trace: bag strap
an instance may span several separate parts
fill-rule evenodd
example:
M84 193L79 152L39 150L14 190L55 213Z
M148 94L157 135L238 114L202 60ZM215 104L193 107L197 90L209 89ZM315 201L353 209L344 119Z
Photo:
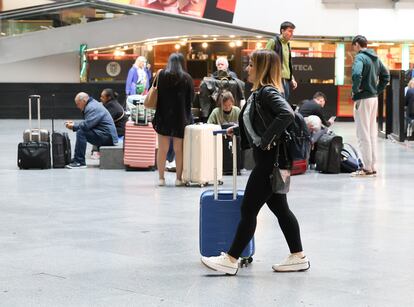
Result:
M157 88L158 86L159 75L162 70L163 69L159 69L157 72L157 73L153 81L152 86L152 87Z
M116 123L122 119L124 117L125 113L124 110L122 114L119 118L118 118L114 120L114 123Z
M354 154L357 159L360 159L359 155L355 148L350 144L348 143L344 143L344 145L347 145L351 150ZM348 150L345 151L349 152Z

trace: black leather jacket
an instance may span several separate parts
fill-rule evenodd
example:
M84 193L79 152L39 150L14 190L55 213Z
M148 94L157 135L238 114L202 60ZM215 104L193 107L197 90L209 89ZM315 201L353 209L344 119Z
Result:
M278 90L271 86L265 86L252 93L251 107L249 116L254 130L261 138L260 149L266 150L276 145L277 142L280 138L282 147L280 150L281 155L280 160L284 160L284 162L289 162L289 157L285 157L284 153L285 149L285 143L283 137L285 134L286 129L294 120L294 112L289 104ZM245 103L239 117L239 129L235 129L235 133L241 135L241 147L244 149L250 148L244 125L243 116L246 105Z
M252 105L250 111L250 120L255 131L261 138L260 148L264 150L274 146L288 127L294 120L294 112L289 104L278 90L271 86L265 86L252 93ZM243 112L240 113L239 122L243 123Z

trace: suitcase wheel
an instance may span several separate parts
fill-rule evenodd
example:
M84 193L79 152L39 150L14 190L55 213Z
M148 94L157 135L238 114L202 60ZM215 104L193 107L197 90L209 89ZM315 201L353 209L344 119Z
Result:
M243 266L246 267L251 263L253 262L253 258L251 257L243 257L240 262L240 267L242 268Z

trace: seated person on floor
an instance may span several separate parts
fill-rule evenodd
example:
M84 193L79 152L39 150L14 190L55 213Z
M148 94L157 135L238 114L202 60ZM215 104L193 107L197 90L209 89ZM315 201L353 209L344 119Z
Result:
M220 125L228 123L237 123L239 115L241 111L237 106L234 106L234 98L231 92L226 90L221 93L219 100L220 107L216 107L212 112L209 117L207 123Z
M84 120L76 123L69 121L65 123L67 128L76 132L76 140L74 157L71 163L66 166L68 168L86 168L85 157L87 142L98 147L103 146L111 146L117 144L118 138L114 122L109 112L104 106L84 92L81 92L76 95L75 100L76 106L81 110Z
M299 110L299 113L305 118L312 115L315 115L319 117L323 125L327 127L331 126L334 123L335 117L332 117L327 120L325 118L324 111L323 113L323 108L327 102L327 98L325 94L321 92L316 92L314 95L312 100L308 100L303 103Z
M309 164L311 169L315 169L315 164L316 162L315 157L317 149L317 142L322 135L328 132L328 128L324 127L321 120L319 116L313 115L309 116L304 118L304 119L311 136L311 150L309 158Z

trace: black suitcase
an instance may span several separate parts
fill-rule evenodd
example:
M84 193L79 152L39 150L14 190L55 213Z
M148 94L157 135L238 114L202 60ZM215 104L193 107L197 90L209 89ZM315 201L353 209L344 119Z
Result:
M222 171L223 169L223 175L232 175L233 173L233 159L232 146L233 138L223 135L223 143L222 141L223 147L223 166ZM241 141L240 136L236 136L237 146L236 145L237 157L237 175L239 175L242 173L240 171L242 167L241 145ZM232 123L225 123L221 125L222 129L226 129L235 125Z
M66 164L70 164L71 160L71 145L68 133L64 132L52 132L52 150L53 164L53 168L64 168Z
M232 143L232 138L228 137L224 137L222 142L223 146L223 175L232 175L233 173L233 164ZM236 149L237 153L237 175L240 175L240 171L242 163L241 158L241 152L240 148L241 148L240 142L241 144L240 137L238 136L236 137L237 143Z
M332 134L323 134L317 142L317 150L315 156L316 170L325 173L330 173L335 174L340 173L341 165L341 151L343 147L343 142L342 137Z
M28 142L23 142L18 144L18 167L21 169L47 169L51 168L50 147L50 142Z
M20 169L47 169L51 167L50 144L48 141L44 142L38 142L32 141L32 110L31 105L32 99L36 99L37 101L38 125L39 123L38 131L41 131L40 124L40 95L30 95L29 98L29 123L30 127L29 134L29 142L23 142L18 144L18 151L17 164Z
M55 94L52 94L53 113L52 116L52 148L53 168L63 168L71 162L71 146L70 139L67 132L56 132L54 128L55 104Z

